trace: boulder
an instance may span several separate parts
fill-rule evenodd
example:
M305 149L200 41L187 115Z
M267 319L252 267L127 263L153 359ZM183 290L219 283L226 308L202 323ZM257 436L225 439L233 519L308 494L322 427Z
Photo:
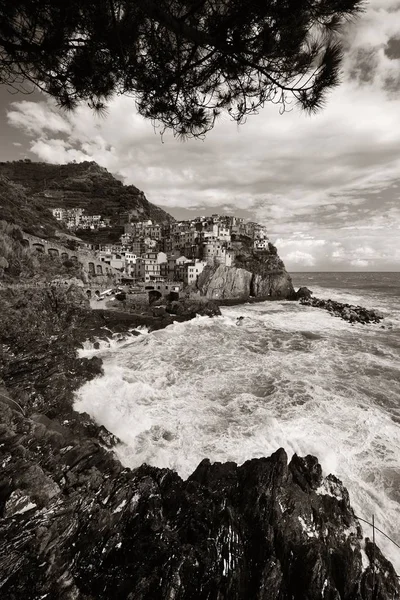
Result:
M166 307L166 310L169 314L178 315L182 317L193 318L197 315L212 317L222 315L219 306L216 302L203 298L199 297L197 298L188 298L182 299L168 303Z
M302 299L303 298L307 299L311 297L313 293L309 288L305 287L300 287L297 291L295 295L295 299L298 300Z

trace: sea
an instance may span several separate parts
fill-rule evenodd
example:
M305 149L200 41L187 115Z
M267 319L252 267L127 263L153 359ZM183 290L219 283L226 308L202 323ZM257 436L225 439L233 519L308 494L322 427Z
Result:
M355 513L362 519L364 535L372 538L372 518L380 531L375 531L376 542L400 572L400 521L400 273L293 273L294 287L307 286L318 297L378 309L385 315L381 324L351 324L323 310L285 301L255 303L222 308L222 317L200 317L150 333L142 329L140 335L123 342L103 342L97 351L88 343L80 356L100 355L104 363L104 375L85 384L76 394L75 409L87 412L122 440L115 450L124 465L134 468L143 463L175 470L186 479L204 457L214 461L236 461L239 465L250 458L268 456L282 446L290 458L293 454L318 456L324 475L334 473L347 487ZM244 317L237 326L239 316Z

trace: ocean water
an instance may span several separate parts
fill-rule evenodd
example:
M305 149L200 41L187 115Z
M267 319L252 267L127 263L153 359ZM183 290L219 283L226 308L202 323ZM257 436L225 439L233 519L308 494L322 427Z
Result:
M386 319L379 325L352 325L322 310L288 302L270 302L224 308L219 318L199 317L187 323L176 323L163 330L148 334L145 329L140 336L96 350L88 347L81 355L100 355L104 361L104 376L87 383L76 394L75 409L87 412L121 439L116 451L124 465L136 467L143 463L174 469L185 479L205 456L215 461L233 460L240 464L249 458L267 456L282 446L290 456L312 454L318 457L325 475L332 473L341 479L349 490L352 504L357 515L370 522L374 514L376 525L400 544L400 273L296 273L293 277L295 287L306 285L318 296L382 310ZM400 575L400 549L376 532L377 543L391 560ZM364 535L372 537L371 527L363 525ZM236 326L237 316L244 316L243 325Z

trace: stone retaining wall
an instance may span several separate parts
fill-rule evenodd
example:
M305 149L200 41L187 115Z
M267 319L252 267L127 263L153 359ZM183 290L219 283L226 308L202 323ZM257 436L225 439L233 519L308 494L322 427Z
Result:
M32 250L48 254L51 256L56 256L63 260L68 260L79 263L83 266L84 270L91 275L102 275L115 276L119 281L121 277L120 272L97 258L95 254L84 250L72 250L56 242L47 240L23 232L23 243Z

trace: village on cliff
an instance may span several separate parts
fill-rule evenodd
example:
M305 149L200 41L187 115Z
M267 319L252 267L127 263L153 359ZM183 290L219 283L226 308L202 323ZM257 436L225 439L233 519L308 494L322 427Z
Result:
M253 222L245 222L243 218L214 214L209 217L201 216L188 221L168 221L157 223L151 220L137 221L132 211L120 214L120 223L125 227L119 243L107 244L93 244L79 241L79 246L94 253L99 261L110 267L110 273L119 274L120 282L139 286L151 282L165 285L172 282L185 286L195 283L207 265L213 266L222 265L231 268L235 263L235 256L242 250L243 245L257 253L268 252L271 245L265 227ZM53 207L52 212L55 218L66 226L70 233L87 229L92 231L104 229L108 226L107 220L100 215L86 215L84 210L80 208L69 209ZM89 263L89 274L95 275L95 269Z

